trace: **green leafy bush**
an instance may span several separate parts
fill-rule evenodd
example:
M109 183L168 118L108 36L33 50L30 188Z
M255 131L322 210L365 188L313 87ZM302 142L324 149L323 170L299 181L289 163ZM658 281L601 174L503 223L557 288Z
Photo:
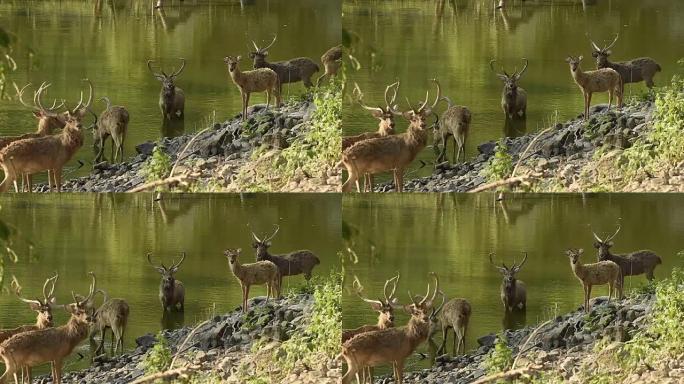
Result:
M497 336L494 348L490 353L485 361L485 365L489 373L493 374L506 371L510 369L513 363L513 358L512 351L508 345L506 338L502 333Z
M168 176L171 170L171 166L170 156L158 145L154 147L152 155L146 162L143 167L142 171L148 182L164 179Z
M494 156L490 160L483 172L488 177L490 181L496 181L505 179L509 177L513 170L513 160L511 155L510 155L504 138L501 138L496 145Z
M172 359L172 353L167 341L161 333L156 336L157 342L147 353L144 358L143 363L147 374L152 374L166 371L170 366Z

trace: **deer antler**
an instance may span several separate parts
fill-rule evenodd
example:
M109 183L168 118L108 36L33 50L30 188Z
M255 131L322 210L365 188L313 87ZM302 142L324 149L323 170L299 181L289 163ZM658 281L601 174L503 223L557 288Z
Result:
M77 298L74 292L72 290L72 296L77 306L81 306L85 303L89 302L93 297L95 293L96 287L96 278L95 274L92 271L88 273L92 278L92 280L88 296L84 298L80 301Z
M21 293L22 289L16 277L14 276L13 275L11 283L11 287L15 294L19 299L19 300L28 304L41 305L43 304L38 300L33 300L24 298Z
M437 94L435 100L431 106L430 105L430 110L434 109L438 103L441 97L441 87L439 83L436 78L433 78L431 81L435 83L437 88Z
M513 266L512 269L514 269L516 272L520 270L520 269L525 263L527 259L528 255L528 253L526 252L522 252L524 253L524 257L521 263L518 264Z
M433 318L439 314L445 304L446 298L446 297L443 291L441 290L439 290L439 294L440 294L442 298L442 302L440 304L437 308L433 308L430 318Z
M386 280L383 291L385 299L388 304L391 304L395 294L399 278L400 278L400 274L398 272L397 275L388 280ZM387 293L387 289L390 282L391 282L394 281L394 283L391 291L389 295Z
M372 107L364 104L363 101L363 94L360 89L360 88L357 83L354 83L354 85L353 94L357 96L357 101L361 107L362 107L367 110L372 111L384 112L382 108L378 107Z
M263 241L265 242L267 242L269 241L275 237L279 230L279 225L277 224L274 225L275 229L275 230L272 235L271 235Z
M605 242L609 242L610 241L618 234L621 229L621 227L622 226L618 225L617 229L614 234L609 237L605 240Z
M174 78L181 74L184 69L186 65L186 60L183 58L179 58L180 62L181 60L181 65L180 69L169 76L169 77Z
M174 262L172 266L169 268L170 270L177 269L183 262L185 260L186 254L185 252L181 252L181 258L179 262L177 263Z
M507 270L507 267L502 262L503 269L502 267L495 264L493 260L493 256L494 254L495 253L491 252L489 254L489 260L492 265L501 272L503 272Z
M524 66L520 72L516 72L514 75L515 79L517 80L521 78L521 77L525 72L528 66L529 61L528 60L527 58L522 58L522 59L524 62Z
M56 105L57 103L57 99L54 99L51 108L45 108L42 103L42 99L43 93L52 85L49 83L43 82L39 88L34 94L34 105L36 105L41 112L45 113L49 112L53 112L57 109L62 108L65 104L64 100L61 101L60 105Z
M586 36L589 40L593 48L596 52L600 52L601 50L601 49L591 38L588 32L584 34L586 35Z
M55 273L55 276L52 277L47 279L43 287L43 291L44 299L46 303L49 303L50 301L53 297L55 289L56 281L57 281L59 277L58 273ZM49 282L52 282L52 284L49 292L45 292Z
M363 288L357 276L354 276L353 287L357 296L365 302L382 306L383 304L381 300L375 300L362 296Z
M23 95L27 87L31 86L31 83L29 83L20 89L18 87L16 83L13 83L15 89L19 100L21 104L28 108L39 110L39 109L35 103L35 99L34 101L34 105L30 105L23 100ZM35 97L35 93L34 91L34 95Z
M389 109L394 103L396 99L398 91L400 85L400 81L398 79L397 81L387 86L384 94L384 98L386 103L386 107ZM387 97L388 97L389 90L394 87L394 92L391 100L388 101Z
M615 39L614 39L612 43L611 43L602 50L606 51L611 48L615 45L619 37L619 33L616 33Z
M156 77L168 77L166 73L164 72L162 67L160 65L160 72L155 72L152 67L151 64L157 61L153 60L151 60L151 59L147 61L147 66L150 72Z
M163 263L163 261L159 266L152 263L151 258L152 254L153 253L149 252L147 254L147 259L149 264L154 268L163 273L166 269L166 268Z
M267 46L263 48L261 48L262 53L263 52L267 50L274 45L277 39L277 33L275 33L272 42Z

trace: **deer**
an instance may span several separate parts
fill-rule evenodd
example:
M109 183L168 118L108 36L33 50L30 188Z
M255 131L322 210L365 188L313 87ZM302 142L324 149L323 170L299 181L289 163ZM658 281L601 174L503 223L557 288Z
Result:
M187 61L183 58L177 58L181 63L180 68L169 75L160 67L159 72L155 72L152 65L156 60L148 60L147 65L148 69L156 79L162 83L159 99L159 106L162 116L165 121L184 118L185 96L182 89L175 85L176 79L184 70Z
M653 59L649 57L643 57L621 62L610 62L609 57L612 53L611 49L615 44L619 37L618 33L612 43L601 48L587 35L591 43L593 50L592 55L596 60L597 69L609 68L613 69L619 73L621 77L622 83L621 93L624 94L624 83L636 83L644 81L648 88L653 88L654 84L653 78L657 72L662 70L661 66Z
M247 264L240 264L239 259L242 249L228 249L224 251L224 256L228 259L230 271L240 283L242 290L242 309L245 314L248 309L249 290L252 285L260 285L265 284L267 288L267 293L266 302L268 302L269 297L280 298L279 273L278 267L273 262L265 260Z
M249 58L253 60L253 69L268 68L272 70L277 74L278 84L278 94L282 94L282 84L287 83L292 83L302 81L305 87L309 88L313 86L311 79L314 73L319 71L318 65L311 59L304 57L295 58L286 61L272 62L267 62L268 51L275 43L278 38L276 33L271 43L265 47L261 48L252 40L255 51L249 52Z
M162 263L158 265L153 264L151 260L152 253L147 253L147 259L149 264L160 273L162 277L159 288L159 298L162 308L166 312L171 312L172 310L176 310L180 312L184 312L185 289L183 283L175 278L175 275L186 256L185 252L182 252L180 261L176 264L175 260L169 269Z
M527 296L525 283L521 280L517 279L516 275L525 263L527 259L527 252L524 252L524 259L518 264L514 263L509 269L503 261L499 267L494 263L493 259L494 253L489 253L489 262L502 274L503 278L500 288L500 297L506 312L511 312L514 310L525 310Z
M369 111L373 117L379 120L378 130L375 132L365 132L357 135L349 136L343 136L342 141L342 151L350 147L354 144L360 141L375 138L383 137L394 134L395 122L394 117L401 114L394 111L391 107L395 102L400 84L401 82L397 81L386 87L384 96L385 104L385 108L380 105L376 107L369 106L363 103L363 94L357 84L355 84L354 92L357 96L357 101L361 107ZM364 177L364 191L368 192L372 191L373 185L373 174L366 174ZM388 94L391 89L395 89L391 100L388 100Z
M589 117L589 109L591 102L592 94L596 92L608 92L609 96L609 101L608 110L610 110L614 94L617 96L617 107L622 108L622 81L618 72L611 68L604 68L592 71L582 71L579 63L583 60L583 56L576 57L568 56L566 60L570 67L571 74L575 82L582 91L584 98L584 118L586 121Z
M425 100L417 109L407 100L409 110L402 112L396 111L394 107L390 107L394 112L399 113L409 122L408 130L400 134L360 141L343 151L342 159L338 166L343 165L347 169L348 177L342 187L342 192L351 192L353 183L357 185L357 191L361 192L359 181L360 176L371 174L394 170L394 184L398 192L403 192L403 176L406 169L420 151L424 149L427 143L427 118L433 114L433 110L441 96L441 89L437 79L432 79L437 87L437 97L432 105L428 107L429 90L426 94Z
M450 98L444 96L440 98L447 103L447 109L441 116L434 132L434 141L436 146L438 142L442 144L442 148L438 156L438 164L448 160L446 158L447 146L449 137L453 138L454 143L453 156L453 162L456 163L463 153L463 162L466 158L465 145L469 131L472 115L470 109L464 106L454 105Z
M378 321L376 325L365 325L352 329L343 330L341 342L344 343L355 336L366 332L386 329L394 327L394 306L398 304L395 295L397 284L400 276L398 272L396 276L386 280L383 290L384 299L374 300L366 297L362 295L363 287L355 275L353 285L356 295L365 302L369 304L372 309L378 312ZM368 382L372 383L373 379L373 371L372 367L366 367L361 374L360 382L364 383ZM389 294L388 293L389 283L394 283Z
M94 148L96 153L95 159L95 163L100 163L104 159L104 151L107 138L111 137L112 141L111 146L111 155L112 161L116 162L120 157L123 162L124 154L124 144L130 119L129 113L125 107L121 106L112 106L110 99L102 96L101 100L106 104L105 110L100 114L99 118L91 111L95 118L93 133Z
M70 314L70 318L67 324L57 327L26 332L16 335L0 344L0 356L4 361L6 368L5 372L0 378L0 383L4 383L9 377L14 377L15 383L19 383L18 374L24 367L28 368L50 362L52 363L52 383L61 384L61 379L64 360L70 355L77 345L81 343L88 335L89 328L92 323L92 312L89 308L89 301L93 298L96 279L93 273L89 294L82 300L78 300L72 291L74 302L63 306L66 312ZM30 376L27 381L31 382Z
M345 342L342 346L342 351L338 357L344 358L348 368L342 379L342 384L350 384L357 373L363 371L365 367L372 367L383 364L392 364L394 368L395 383L403 384L403 372L405 360L415 351L418 346L427 340L430 329L430 311L433 306L433 302L439 290L439 279L434 272L430 274L435 279L435 289L432 295L429 282L427 294L418 302L409 290L409 298L413 303L401 306L411 317L407 325L393 328L362 333Z
M454 333L452 355L456 355L460 352L465 353L465 341L466 333L472 311L472 306L466 299L460 298L453 298L445 303L443 302L435 311L431 318L435 329L441 328L443 340L437 352L438 356L446 352L446 345L449 328Z
M569 249L565 251L569 259L573 273L582 284L584 291L584 308L586 313L590 313L590 300L592 287L595 285L603 285L608 284L609 290L608 301L615 293L617 298L621 298L623 294L623 287L621 283L621 275L620 268L615 262L607 260L589 264L582 264L579 260L584 251L583 249Z
M641 250L625 254L615 254L611 253L610 249L614 244L612 240L619 232L621 228L618 224L618 227L614 234L602 240L593 230L592 233L596 241L593 245L598 251L597 257L598 261L611 261L615 263L619 266L621 271L620 278L620 286L624 288L624 277L645 274L646 278L651 282L654 278L654 271L657 265L662 264L662 259L654 252L650 250Z
M278 283L277 285L279 292L282 288L282 281L284 276L291 276L303 274L306 281L309 282L311 278L313 268L320 263L319 258L312 252L308 250L298 250L287 254L271 255L268 250L271 245L271 240L275 237L279 230L279 226L275 224L275 231L269 236L261 240L253 231L252 234L254 241L252 245L255 250L256 261L269 261L274 263L278 268ZM280 293L277 297L279 299Z
M109 328L112 333L112 349L115 354L120 350L122 354L124 350L124 336L130 313L130 307L126 300L118 298L109 298L107 292L99 288L95 293L101 293L103 297L103 304L94 312L93 319L94 322L90 334L90 338L92 341L97 333L101 338L100 342L95 352L98 355L104 353L104 347L106 332Z
M84 142L82 120L86 110L92 102L93 90L92 83L85 78L89 85L89 97L87 102L83 105L83 91L79 102L74 109L68 109L65 113L65 126L60 134L21 140L12 143L0 151L0 164L6 176L0 186L0 192L6 192L13 183L18 193L16 182L17 176L46 171L51 171L52 179L49 183L51 192L54 182L57 192L61 192L62 176L62 170L64 166L82 146Z
M338 71L342 64L342 59L343 49L342 45L338 45L331 48L324 53L321 57L321 62L324 67L324 73L318 78L316 83L316 87L319 87L322 81L326 78L336 77Z
M494 68L494 64L497 60L491 60L489 64L491 69L504 84L501 99L501 106L504 113L508 119L519 118L526 118L527 98L527 93L523 88L518 86L518 82L527 69L529 63L527 59L523 58L524 65L521 71L517 72L517 67L512 74L508 74L502 66L499 74Z
M266 92L266 108L270 105L271 92L276 96L276 107L280 107L282 101L280 90L278 86L278 76L271 68L260 68L249 71L242 72L239 67L241 56L234 57L228 56L223 59L228 67L229 74L233 82L240 91L242 99L242 120L245 121L247 116L247 109L249 102L250 94L254 92Z

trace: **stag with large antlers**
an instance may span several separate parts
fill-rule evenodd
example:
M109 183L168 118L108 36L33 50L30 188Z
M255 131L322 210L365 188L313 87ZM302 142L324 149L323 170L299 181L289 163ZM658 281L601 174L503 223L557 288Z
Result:
M255 250L256 261L269 261L275 264L278 268L279 273L277 286L282 290L282 280L284 276L291 276L303 274L307 282L311 279L313 268L320 263L319 258L312 252L308 250L299 250L285 254L273 255L269 253L268 249L271 245L271 240L275 237L279 230L279 226L275 224L275 229L273 233L262 240L252 231L254 241L252 245Z
M529 63L527 59L523 57L524 65L522 70L518 71L515 69L513 73L509 75L503 67L501 67L501 73L497 72L494 68L495 59L490 61L490 68L504 84L501 101L501 106L504 113L508 119L513 119L514 117L522 118L526 117L527 98L527 93L523 88L518 86L518 82L526 70Z
M0 193L8 190L12 184L18 189L16 182L18 176L45 171L50 171L52 179L49 183L51 189L54 184L58 192L61 192L62 176L62 170L64 166L82 146L84 141L83 134L82 119L92 102L93 94L93 86L89 80L85 79L89 86L89 95L87 103L83 104L83 92L81 91L79 103L73 109L69 108L65 114L65 126L60 134L22 140L14 142L0 151L0 164L5 174L5 178L0 185Z
M619 225L614 234L603 239L592 231L592 233L596 241L594 245L598 252L597 257L599 261L611 261L615 263L619 266L621 271L620 278L620 286L624 288L624 277L645 274L646 278L650 281L654 279L654 271L657 266L662 263L662 259L654 252L650 250L641 250L625 254L615 254L611 253L610 249L614 244L612 240L616 237L622 227Z
M72 291L73 303L62 306L71 316L67 324L59 327L26 332L16 335L0 344L0 357L5 361L6 371L0 378L0 382L6 382L7 378L14 377L15 383L19 383L18 376L24 366L28 368L50 362L52 363L52 383L60 384L64 360L70 355L77 345L87 337L92 318L91 300L95 292L96 277L91 271L92 282L89 293L83 300L78 300ZM31 382L30 376L27 381Z
M489 262L503 275L503 280L500 287L500 296L506 312L510 312L514 310L526 310L526 284L521 280L517 279L516 275L525 263L528 255L525 251L523 260L518 264L514 263L509 269L502 261L501 266L497 266L493 260L494 253L489 253Z
M169 312L173 310L184 311L185 289L183 283L175 278L175 275L186 256L185 252L182 252L180 261L178 263L174 262L168 269L162 262L159 266L152 263L151 258L152 254L148 252L147 257L148 263L159 272L162 277L159 288L159 299L162 306L163 310Z
M608 92L609 96L609 101L608 110L610 110L614 94L617 96L617 104L618 108L622 108L622 101L623 97L622 92L623 87L621 77L618 72L610 68L604 68L592 71L583 71L580 67L580 63L583 59L583 56L576 57L568 56L566 60L570 67L571 74L575 82L582 91L584 98L584 117L586 121L589 117L592 94L596 92Z
M249 102L250 94L256 92L266 92L266 107L270 106L271 93L275 94L276 102L276 107L279 107L281 103L281 95L278 83L278 78L275 72L268 68L259 68L249 71L241 71L239 67L240 56L235 57L227 56L224 61L228 67L229 74L233 82L240 91L242 99L242 120L247 120L247 109Z
M260 47L252 40L255 51L249 53L249 57L253 60L253 65L254 69L263 68L268 68L274 71L278 77L278 93L282 95L282 84L287 83L292 83L302 81L306 88L313 86L311 79L314 73L320 71L318 66L311 58L302 57L291 59L286 61L272 62L267 62L268 51L275 43L277 39L277 33L271 43L264 47Z
M358 181L363 175L390 171L394 171L394 179L395 187L398 192L403 192L403 176L406 169L419 153L427 145L427 118L433 114L433 109L441 98L441 89L437 79L432 79L437 87L437 95L433 104L428 107L429 90L426 94L426 98L418 108L414 107L407 99L409 110L402 112L397 111L394 106L389 107L393 113L400 114L409 121L408 131L400 134L360 141L343 151L341 163L347 170L349 175L342 188L343 192L350 192L355 183L357 187L357 192L362 192Z
M343 344L340 356L345 359L348 368L342 379L343 384L350 384L358 373L363 371L365 367L372 367L384 364L392 364L394 368L395 383L403 384L403 372L405 360L415 351L417 347L427 339L430 329L430 312L439 289L439 279L435 273L430 273L435 281L435 288L432 294L429 283L427 293L418 302L409 290L409 296L413 304L403 305L404 310L412 316L406 326L367 332L354 337Z
M396 99L400 83L399 81L387 86L384 93L385 107L379 105L376 107L369 106L363 103L363 94L360 89L356 84L353 92L357 95L357 101L361 107L369 111L371 115L379 120L378 129L376 132L366 132L356 135L342 137L342 151L363 140L388 136L394 134L395 122L394 117L401 114L391 109ZM364 191L371 192L373 187L373 174L366 174L364 177ZM394 89L392 99L387 99L390 89Z
M661 72L661 67L656 61L649 57L643 57L621 62L610 62L609 57L612 53L611 49L616 43L619 37L617 33L613 42L601 48L588 36L593 49L592 55L596 60L597 69L610 68L618 72L621 77L622 83L622 87L621 94L625 83L637 83L643 81L649 89L654 86L653 78L657 72Z
M152 60L147 60L147 66L149 70L156 79L162 83L159 99L159 105L162 115L165 120L180 119L184 119L185 96L183 90L175 85L176 78L181 74L185 67L186 63L185 58L179 58L181 64L180 68L169 75L161 68L159 72L155 72L151 65L156 61Z

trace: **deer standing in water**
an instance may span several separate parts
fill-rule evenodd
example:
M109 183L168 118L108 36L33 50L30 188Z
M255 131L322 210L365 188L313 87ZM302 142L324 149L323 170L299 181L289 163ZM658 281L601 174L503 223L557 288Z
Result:
M159 72L155 72L152 67L154 60L148 60L147 65L148 69L156 79L162 83L162 86L159 97L159 107L163 117L165 120L184 119L185 96L183 90L175 85L176 78L182 73L185 67L186 63L185 59L179 58L181 65L178 70L169 75L161 68Z

